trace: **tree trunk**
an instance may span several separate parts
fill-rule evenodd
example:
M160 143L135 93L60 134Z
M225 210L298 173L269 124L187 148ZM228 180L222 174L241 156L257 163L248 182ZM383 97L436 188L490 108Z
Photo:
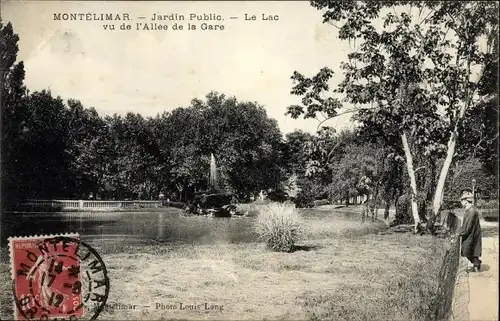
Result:
M470 92L468 99L461 107L457 116L453 130L451 133L447 146L447 153L439 177L434 196L432 216L431 222L433 227L435 217L440 210L443 201L444 191L445 182L455 154L458 135L458 124L463 120L466 111L471 103ZM470 61L468 61L468 70L470 70ZM480 71L484 73L484 70Z
M387 220L389 216L390 205L391 203L390 199L387 199L385 204L384 215L384 220L388 221Z
M402 214L398 213L399 208L399 200L402 195L403 195L403 191L402 190L398 188L394 188L391 196L392 198L389 202L390 205L392 199L393 202L395 211L395 215L394 222L397 222L398 217Z
M371 203L371 209L372 219L378 212L378 200L379 188L377 183L374 189L374 193L372 194L373 199Z
M433 227L435 217L440 210L443 200L444 192L444 188L447 176L455 154L458 135L458 126L462 121L468 108L472 103L473 91L470 87L466 87L466 100L460 108L455 120L453 131L451 133L447 146L447 154L442 168L440 174L434 196L432 216L432 227ZM484 66L476 76L476 79L470 79L471 75L471 58L470 55L466 61L468 74L466 81L478 84L485 70ZM490 34L491 37L494 33L496 36L496 29L493 29ZM490 47L486 50L491 53L492 48ZM457 57L457 63L459 58Z
M179 201L182 202L182 189L181 185L177 183L176 186L177 189L179 194Z
M450 137L448 144L448 148L445 160L439 176L438 182L436 188L434 195L433 210L431 215L431 219L429 220L429 224L434 223L435 216L439 213L443 200L445 183L450 167L452 163L456 148L457 134L457 129L455 128Z
M398 213L399 207L399 199L400 195L399 196L398 194L394 200L395 213L395 217L393 222L397 223L397 220L400 214Z
M401 136L404 150L406 159L407 170L410 178L411 194L411 201L412 213L414 220L415 227L415 232L417 232L417 227L420 222L418 211L418 206L416 198L417 194L417 188L414 168L413 165L413 159L407 139L406 133L404 131Z

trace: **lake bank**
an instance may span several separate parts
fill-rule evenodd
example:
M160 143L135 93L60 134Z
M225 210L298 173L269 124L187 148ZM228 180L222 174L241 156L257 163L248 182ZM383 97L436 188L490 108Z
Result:
M425 236L419 237L407 234L377 235L388 228L382 221L361 223L359 213L346 213L320 208L303 211L304 223L307 232L297 251L290 253L277 253L268 251L265 246L250 237L252 230L251 220L227 219L188 218L192 229L183 232L178 242L164 242L127 239L88 239L89 244L97 250L108 268L111 288L106 308L99 317L108 320L139 319L211 319L215 320L246 319L333 319L337 320L368 319L405 319L424 320L424 312L419 309L429 303L437 286L436 280L441 266L440 256L446 249L446 241ZM10 266L4 247L0 266L1 284L1 318L9 318L12 314L12 302L10 294ZM227 225L225 229L216 228L221 223L240 222L240 229ZM195 231L199 233L196 240L182 237ZM244 234L249 237L243 242L237 238Z

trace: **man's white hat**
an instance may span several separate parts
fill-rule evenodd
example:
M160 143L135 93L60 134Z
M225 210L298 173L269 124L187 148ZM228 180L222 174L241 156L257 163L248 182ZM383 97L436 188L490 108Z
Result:
M461 195L460 200L466 200L473 201L474 198L472 193L468 191L464 191L462 194L462 197Z

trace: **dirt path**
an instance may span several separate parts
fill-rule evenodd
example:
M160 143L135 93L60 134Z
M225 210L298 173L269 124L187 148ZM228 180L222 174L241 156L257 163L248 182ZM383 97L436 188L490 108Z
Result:
M482 246L482 263L480 272L466 272L472 265L467 259L461 258L457 279L455 286L453 301L452 321L489 321L498 320L498 251L499 245L498 234L499 224L496 222L487 222L481 219L480 223L483 231Z
M480 273L469 273L468 276L470 295L470 300L468 306L470 321L483 321L498 320L498 277L499 273L498 262L498 250L499 246L498 233L498 224L481 221L481 225L483 228L483 240L482 238L483 251L482 264Z

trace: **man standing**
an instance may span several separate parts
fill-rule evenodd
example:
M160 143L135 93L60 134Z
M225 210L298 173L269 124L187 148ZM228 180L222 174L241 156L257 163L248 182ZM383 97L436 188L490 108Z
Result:
M462 205L465 209L465 213L459 234L461 237L461 256L467 258L473 265L473 272L479 272L481 264L481 260L479 258L482 254L482 235L478 211L474 208L473 203L474 197L472 192L464 191L460 199Z

